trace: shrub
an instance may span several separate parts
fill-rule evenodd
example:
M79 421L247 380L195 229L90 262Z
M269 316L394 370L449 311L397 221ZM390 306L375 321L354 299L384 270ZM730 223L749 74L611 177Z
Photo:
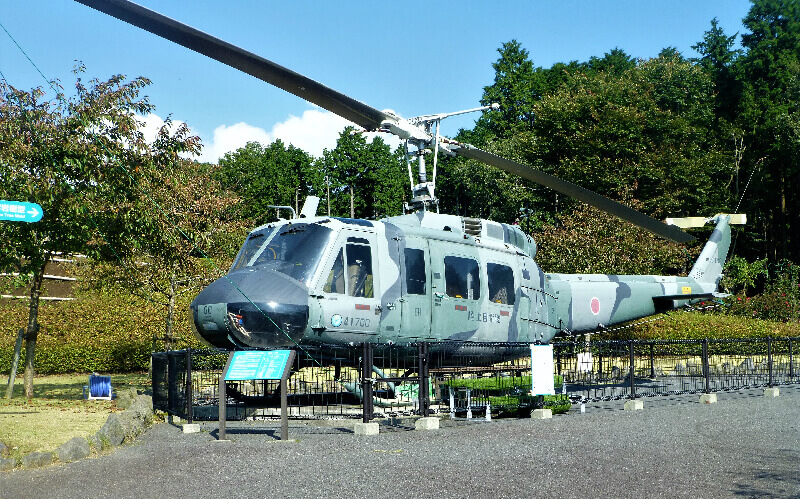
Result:
M76 300L68 302L41 302L39 312L40 333L38 337L36 355L36 374L57 374L79 372L110 372L121 373L148 370L154 336L163 336L164 326L164 311L161 307L127 293L94 292L79 296ZM7 374L10 370L17 330L27 324L28 312L27 301L3 301L4 312L0 317L0 371ZM179 338L179 348L189 347L198 349L199 344L193 337L189 321L188 300L179 305L175 325L176 333ZM24 369L24 347L18 372ZM156 342L156 349L161 350L162 342Z

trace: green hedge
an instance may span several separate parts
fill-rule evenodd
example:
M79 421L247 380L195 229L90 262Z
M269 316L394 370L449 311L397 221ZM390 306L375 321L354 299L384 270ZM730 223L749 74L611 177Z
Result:
M592 340L626 340L631 339L654 340L709 339L760 338L775 337L800 337L800 322L775 322L757 318L728 315L720 312L678 311L656 317L637 321L625 327L611 327L609 331L593 334Z
M41 302L39 313L40 332L37 340L35 366L37 374L56 374L82 372L122 373L148 370L153 336L163 336L165 309L145 300L123 292L110 293L92 293L80 296L76 300L68 302ZM26 326L28 318L28 302L24 300L2 300L3 312L0 316L0 373L6 374L10 370L17 330ZM195 348L200 346L193 337L189 321L188 301L178 303L175 328L179 339L178 348L190 347ZM24 370L24 342L18 373ZM160 342L156 344L157 351L164 348Z

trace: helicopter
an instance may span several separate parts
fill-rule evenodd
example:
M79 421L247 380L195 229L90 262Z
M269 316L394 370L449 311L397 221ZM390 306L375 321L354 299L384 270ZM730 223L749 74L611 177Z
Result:
M405 142L412 196L405 214L375 221L316 215L320 198L309 197L299 214L255 228L247 236L228 273L204 288L190 304L196 336L210 346L229 350L282 348L303 344L329 344L443 342L450 344L511 343L549 343L556 335L589 332L724 295L717 290L731 242L731 224L747 222L744 215L719 214L710 218L697 217L659 221L603 196L520 163L440 135L439 124L446 117L467 112L497 109L496 105L456 112L403 119L391 110L378 110L287 68L127 0L75 0L242 71L326 109L368 130L392 133ZM439 154L477 160L572 197L674 242L685 243L696 239L682 230L712 222L717 225L687 277L545 273L536 263L536 242L516 226L487 220L439 213L435 189L436 168ZM426 157L433 155L432 179L428 181ZM412 162L417 164L417 181L413 177Z

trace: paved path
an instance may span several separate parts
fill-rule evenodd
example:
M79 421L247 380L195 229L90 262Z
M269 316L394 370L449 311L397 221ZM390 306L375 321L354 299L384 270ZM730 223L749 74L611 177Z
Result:
M204 424L200 434L183 434L175 426L160 423L149 430L137 442L100 457L36 470L20 470L0 475L0 498L76 497L366 497L370 498L443 497L529 497L535 494L554 497L800 497L800 387L781 387L781 397L764 399L762 390L718 394L718 404L701 405L696 395L644 399L644 411L622 411L622 401L587 404L585 414L575 406L570 413L547 420L495 420L491 423L443 421L441 430L422 432L383 428L380 436L355 436L348 428L297 423L290 427L291 442L278 442L279 427L274 423L228 424L229 442L215 441L216 424Z

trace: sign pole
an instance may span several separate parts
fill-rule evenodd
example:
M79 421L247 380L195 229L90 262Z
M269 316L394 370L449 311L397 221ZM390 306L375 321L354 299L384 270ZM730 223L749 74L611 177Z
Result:
M231 364L235 352L230 352L224 369L220 376L218 394L219 392L219 401L218 405L219 409L219 425L218 440L221 441L226 440L226 384L225 380Z
M291 350L280 382L281 386L281 440L288 440L288 378L295 360L296 352Z
M291 350L272 350L270 351L239 351L231 352L219 382L219 440L225 439L226 408L226 381L267 380L279 380L281 393L281 438L284 440L288 439L288 379L297 352Z

